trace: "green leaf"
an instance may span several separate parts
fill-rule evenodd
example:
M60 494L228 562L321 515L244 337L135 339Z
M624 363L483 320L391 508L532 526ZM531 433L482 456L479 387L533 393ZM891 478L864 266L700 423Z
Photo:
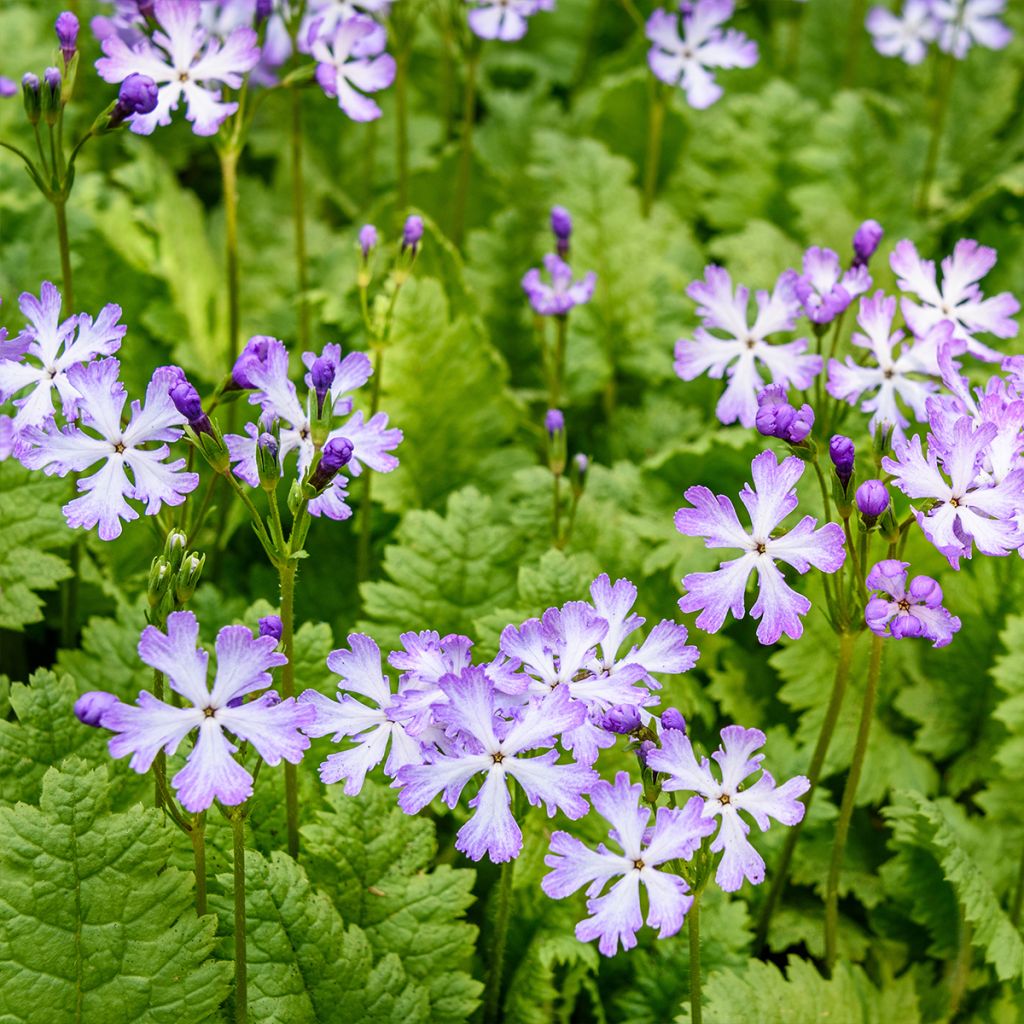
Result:
M0 808L0 826L5 837L0 854L0 1018L13 1024L71 1024L196 1024L208 1020L228 993L231 965L209 959L215 942L216 917L196 917L191 876L168 865L172 840L178 838L158 811L137 807L128 813L110 814L106 796L108 777L105 766L89 771L81 760L73 757L45 774L39 808L24 804Z
M474 870L441 865L428 872L437 852L433 824L425 818L408 816L398 808L392 789L368 781L358 797L346 797L339 786L329 787L327 802L330 810L319 814L316 822L301 829L310 877L329 894L345 920L364 929L377 955L396 953L409 977L429 988L432 1023L456 1024L467 1019L477 1004L481 986L466 973L476 940L476 929L462 919L473 898Z
M58 583L72 575L70 567L64 558L49 552L50 548L68 546L72 539L61 512L61 506L71 495L70 485L65 481L26 471L14 459L0 463L0 628L16 630L42 619L43 600L36 592L54 589Z

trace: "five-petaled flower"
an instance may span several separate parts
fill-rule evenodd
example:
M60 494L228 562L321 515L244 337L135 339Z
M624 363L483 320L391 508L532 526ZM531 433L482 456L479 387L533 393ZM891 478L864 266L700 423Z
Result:
M574 281L571 267L556 254L547 254L542 259L551 279L551 284L544 283L539 268L528 269L522 280L522 286L535 312L543 316L565 315L576 306L588 303L592 297L596 282L596 275L592 270L578 281Z
M540 11L553 9L555 0L465 0L470 6L467 18L471 31L481 39L511 42L519 40L526 34L529 18Z
M359 15L339 24L331 34L324 34L318 22L309 27L309 51L317 62L316 79L327 96L337 99L340 109L355 122L368 122L381 117L381 109L366 93L378 92L390 86L395 77L396 65L394 58L384 52L387 40L385 28L370 17Z
M961 626L961 621L942 606L943 592L937 581L927 576L917 576L907 585L909 563L894 559L886 559L873 566L865 581L870 590L883 592L872 597L865 606L865 619L870 629L879 636L889 636L896 639L908 637L925 637L932 640L934 648L948 645Z
M899 15L881 6L872 8L866 19L866 27L871 35L875 49L884 56L899 57L910 66L920 64L927 54L929 45L938 38L942 24L936 17L933 10L934 0L906 0Z
M804 254L801 273L791 269L781 275L780 284L788 290L811 322L819 326L829 324L846 310L853 299L867 291L872 281L866 265L859 262L844 272L841 266L838 254L831 250L812 245Z

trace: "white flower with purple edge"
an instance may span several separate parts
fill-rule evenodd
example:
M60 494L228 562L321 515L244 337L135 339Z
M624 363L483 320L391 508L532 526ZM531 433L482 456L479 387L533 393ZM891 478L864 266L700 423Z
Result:
M805 354L808 343L804 338L772 345L766 339L773 333L791 330L796 322L797 308L781 284L772 292L760 291L756 293L757 315L752 326L748 321L749 289L737 284L734 294L730 274L721 267L710 265L705 270L705 279L688 285L687 294L698 303L697 313L704 321L691 339L681 339L676 343L674 369L679 377L690 382L706 372L713 380L728 376L729 382L715 409L720 422L728 424L738 421L747 429L754 426L758 406L757 395L767 382L803 390L809 387L823 366L821 356ZM770 381L763 380L758 362L769 372ZM711 334L710 330L722 331L727 337Z
M865 264L859 262L843 273L838 254L829 249L812 246L804 253L801 273L791 269L784 272L780 278L780 285L791 293L811 322L820 326L831 322L848 308L853 299L866 292L870 286L872 280Z
M833 522L816 529L817 520L807 515L791 530L775 537L776 528L798 505L795 487L805 468L802 459L787 456L780 465L773 451L764 451L752 461L753 488L746 484L739 495L751 519L750 533L741 527L732 501L726 496L713 494L706 486L694 486L686 490L685 497L695 507L678 509L674 520L677 530L687 536L704 537L707 548L738 548L744 552L740 557L723 563L717 571L687 574L682 583L687 592L678 602L683 612L700 612L695 624L709 632L718 632L730 610L737 619L745 615L745 593L750 574L757 570L759 592L750 614L761 619L757 632L758 641L766 645L775 643L783 633L797 640L803 633L801 618L811 608L809 600L789 587L775 562L779 559L804 574L812 566L830 574L839 570L845 559L843 530Z
M337 99L339 107L352 121L363 122L373 121L381 116L381 109L366 93L378 92L390 86L395 78L396 66L395 59L383 51L387 43L386 30L370 17L357 16L339 24L331 35L324 35L316 22L310 27L308 40L310 54L317 61L316 80L328 96Z
M221 101L220 84L236 90L242 85L244 75L255 67L260 57L256 31L240 25L221 42L201 26L203 12L199 0L156 0L153 15L161 30L131 46L116 34L109 35L101 41L104 55L95 65L103 81L117 84L135 72L149 77L159 85L158 105L151 113L134 115L129 122L132 132L149 135L158 127L171 124L171 111L177 109L183 95L187 104L186 120L191 121L195 135L206 136L215 135L223 122L237 110L238 103Z
M130 767L140 773L147 771L160 749L172 756L186 736L198 729L198 737L183 766L171 781L184 808L194 814L208 809L215 799L228 806L240 804L252 795L253 777L234 757L238 747L227 738L226 731L251 744L267 765L278 765L282 759L297 765L310 742L299 730L313 718L313 710L291 698L282 700L272 691L246 702L244 698L271 685L270 669L287 663L284 655L276 652L277 640L270 636L256 638L246 626L227 626L219 631L216 641L217 668L212 689L208 685L208 653L198 645L198 623L192 612L173 612L168 616L166 633L150 625L143 632L138 646L141 661L166 675L170 687L192 706L174 707L142 690L135 705L118 702L101 714L99 725L117 734L108 742L111 755L117 759L131 753Z
M100 468L92 475L78 480L77 488L83 494L63 507L69 527L89 529L97 525L101 540L114 540L122 531L121 521L138 519L138 512L127 502L128 498L146 502L146 515L156 515L164 504L178 506L199 484L199 474L185 472L186 459L168 460L170 450L167 443L181 438L183 419L169 397L169 388L179 377L180 371L171 367L157 368L147 388L145 406L133 400L129 422L122 428L122 413L127 396L124 386L118 379L120 364L114 357L76 365L67 370L68 381L78 395L79 422L59 429L52 418L45 427L28 427L22 432L19 458L28 469L42 469L49 475L65 476L70 472L81 473L101 462Z
M303 52L310 53L310 46L317 37L329 39L333 38L338 28L344 23L356 17L364 17L369 16L382 19L387 16L394 0L310 0L299 33L299 49ZM314 32L310 33L314 25L318 26Z
M718 833L710 846L710 852L723 854L716 872L716 883L726 892L738 891L745 879L756 885L764 880L765 862L748 840L750 826L739 812L749 814L763 832L768 830L772 818L788 827L800 823L806 808L798 798L810 789L810 782L805 776L795 776L778 787L772 775L760 767L765 754L754 754L766 741L765 733L733 724L721 730L721 747L712 754L721 778L716 778L706 757L697 762L690 740L683 731L668 728L660 734L661 747L647 752L647 764L652 769L669 777L661 784L664 791L694 792L704 799L701 817L708 819L720 818ZM752 785L745 785L747 778L760 771L760 775Z
M1012 31L998 19L1006 9L1006 0L932 0L933 12L942 25L938 43L940 49L953 55L958 59L965 58L971 46L975 44L994 50L1004 49L1013 37Z
M524 705L514 719L497 712L495 687L482 667L471 667L440 682L449 702L437 709L437 718L451 739L452 753L427 753L427 765L408 765L399 771L395 784L401 787L399 804L406 813L415 814L440 794L450 808L457 804L465 786L475 775L485 775L479 792L468 802L474 813L458 832L455 847L475 861L486 855L497 864L517 857L522 847L522 833L510 809L509 777L515 779L533 806L544 804L550 817L559 809L574 821L588 812L585 795L599 778L592 769L575 763L559 763L554 737L581 724L586 708L573 700L565 687L559 687L547 696ZM544 749L532 757L524 754Z
M681 86L690 105L697 109L705 109L717 101L724 93L708 69L721 68L750 68L758 62L758 45L736 29L723 30L722 24L733 15L734 0L697 0L680 11L655 10L646 23L646 35L652 46L648 53L648 64L656 77L670 85Z
M886 559L873 566L866 579L867 589L882 592L871 597L865 608L865 619L869 628L877 635L900 639L907 637L925 637L931 640L936 648L948 645L961 626L961 620L942 607L943 593L938 581L926 576L917 576L907 585L910 563L894 559Z
M920 64L927 54L929 45L937 39L943 25L934 12L934 0L906 0L899 16L881 5L871 9L866 18L866 28L871 35L875 49L884 56L899 57L910 66Z
M627 950L636 946L636 933L644 922L639 887L647 890L647 926L659 929L658 938L666 938L678 933L693 902L686 882L676 874L657 869L668 861L690 859L705 837L715 831L715 823L702 816L703 801L695 796L681 809L658 807L653 827L649 827L651 809L640 804L644 786L630 783L628 773L618 772L614 785L603 780L596 783L589 794L595 810L613 826L609 838L623 851L618 853L601 843L595 851L564 831L554 831L545 864L553 870L540 882L546 895L561 900L587 885L587 907L590 917L576 924L576 937L584 943L598 938L600 953L613 957L620 944ZM601 896L602 889L615 877L620 879Z
M547 254L542 258L551 280L551 285L544 282L538 267L528 270L522 280L522 286L535 312L543 316L566 315L576 306L588 303L592 298L597 279L595 272L590 271L577 281L573 279L573 273L570 265L555 254Z
M467 16L469 26L475 35L482 39L509 42L518 41L527 33L528 19L542 10L549 11L554 9L554 0L465 0L470 7Z

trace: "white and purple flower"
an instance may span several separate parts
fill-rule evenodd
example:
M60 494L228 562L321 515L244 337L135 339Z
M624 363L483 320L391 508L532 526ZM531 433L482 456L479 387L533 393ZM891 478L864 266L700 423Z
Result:
M937 39L944 25L934 12L934 0L906 0L899 15L881 6L872 8L866 18L866 26L872 37L874 47L880 54L890 57L899 57L910 66L920 64L927 54L929 45Z
M381 116L381 108L367 94L381 91L392 84L396 71L395 59L384 51L387 41L386 29L370 17L358 15L338 24L332 32L326 33L317 21L309 28L308 43L310 55L317 61L316 78L326 95L336 99L341 110L351 119L358 122L373 121Z
M947 646L961 627L961 621L942 606L943 592L938 582L927 576L917 576L908 584L909 563L887 558L873 566L866 579L868 590L879 591L868 602L865 608L865 621L874 634L900 639L910 637L924 637L933 641L933 647Z
M467 15L468 24L473 33L481 39L513 42L523 38L527 31L529 18L541 11L554 10L554 0L465 0L470 8Z
M591 270L578 281L574 280L571 266L557 255L548 253L542 260L551 280L551 285L544 283L539 268L528 269L522 280L522 286L535 312L543 316L565 316L576 306L586 304L591 300L596 283L596 274Z
M844 273L837 252L812 245L804 254L801 273L791 269L784 272L780 278L780 285L790 292L810 321L819 326L829 324L845 311L854 299L868 290L872 280L865 263L859 261Z

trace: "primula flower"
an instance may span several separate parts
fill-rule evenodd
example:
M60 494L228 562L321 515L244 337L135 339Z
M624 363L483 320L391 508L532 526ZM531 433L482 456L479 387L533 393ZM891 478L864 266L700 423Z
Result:
M308 42L311 56L317 61L316 79L328 97L337 98L340 109L355 122L368 122L381 117L381 108L364 93L378 92L390 86L395 78L396 66L395 59L383 51L387 42L385 29L371 18L357 15L342 23L329 35L322 34L319 24L311 26Z
M482 667L472 667L440 681L449 703L437 709L437 717L451 738L452 752L429 755L430 763L400 768L396 782L402 788L398 803L406 813L416 813L442 792L446 805L455 807L467 782L476 775L484 775L483 784L469 803L475 812L458 832L455 847L475 861L487 854L494 863L516 858L522 847L522 833L510 810L509 775L516 780L534 807L544 803L550 817L559 809L574 821L589 810L584 795L599 778L591 769L574 763L559 763L553 737L579 725L585 713L584 705L573 701L565 687L560 687L544 698L525 705L514 720L497 713L495 688ZM545 750L536 756L523 756L529 751Z
M816 519L806 515L791 531L775 537L774 530L798 505L795 487L804 470L804 462L796 457L787 457L779 464L773 451L764 451L752 461L753 489L747 484L739 495L752 521L749 533L740 526L732 500L722 494L717 496L704 486L690 487L684 497L695 507L678 509L674 525L683 535L704 537L707 548L738 548L745 551L740 557L723 563L717 571L688 574L682 581L687 592L678 603L683 612L700 611L696 625L709 632L718 632L730 610L737 619L745 615L745 591L751 571L757 570L759 592L750 614L761 621L756 634L761 644L774 644L783 633L795 639L803 634L801 618L810 608L809 600L789 587L775 563L778 559L805 574L812 565L825 573L837 572L845 558L842 527L831 522L816 530Z
M704 373L716 380L728 375L729 383L715 408L719 420L727 425L738 421L747 429L754 426L757 409L757 394L765 385L758 363L767 369L772 383L801 390L808 388L823 365L820 355L804 355L808 344L805 338L781 344L769 344L766 338L773 333L790 330L796 321L796 310L779 286L771 293L760 291L756 293L757 315L752 327L748 322L749 289L739 284L734 293L729 272L712 264L706 268L704 280L691 283L686 293L698 303L697 311L704 324L696 329L692 339L679 339L675 349L675 371L684 380L692 380ZM709 329L724 332L727 338L712 334Z
M25 450L19 456L26 467L62 476L70 472L80 473L102 462L96 473L78 480L77 489L84 494L63 506L68 525L74 528L97 528L101 540L113 540L121 534L121 521L138 519L138 512L125 500L129 498L146 502L146 515L156 515L164 504L178 506L199 484L199 475L185 471L186 459L169 460L169 443L181 437L183 418L169 397L169 387L180 371L170 367L157 368L147 387L145 406L133 400L128 425L121 426L127 390L118 380L120 365L116 358L109 358L71 367L67 373L68 382L78 395L79 423L59 429L51 418L45 428L29 427L21 434Z
M934 11L934 0L905 0L901 14L897 15L884 7L873 7L866 17L866 28L871 35L875 49L884 56L899 57L910 66L920 64L926 56L929 44L937 39L942 26Z
M938 390L938 383L927 376L938 376L938 352L944 346L950 346L951 353L963 352L964 344L953 339L953 322L946 320L937 322L919 339L904 342L905 332L892 329L896 310L896 299L880 291L861 300L857 321L864 333L853 332L852 344L866 350L873 356L875 365L864 364L847 355L845 362L829 359L827 390L833 397L853 405L859 402L861 411L872 413L868 428L872 433L883 423L893 426L895 438L902 439L909 422L899 402L903 402L919 422L927 422L927 399Z
M6 343L6 331L0 339L0 402L22 394L14 403L19 410L14 419L15 430L44 424L54 413L53 392L57 390L65 419L74 419L80 397L67 376L71 368L111 354L119 348L127 327L118 323L122 308L114 303L103 307L95 321L87 314L75 315L61 321L61 294L51 282L42 282L39 299L30 293L23 293L19 299L20 309L31 325L11 341Z
M681 86L690 105L697 109L705 109L717 101L724 93L709 69L720 68L750 68L758 62L758 45L736 29L723 29L721 25L733 15L734 0L697 0L683 6L682 12L655 10L646 23L646 34L652 45L648 53L648 63L655 76L668 84ZM680 18L683 32L680 36Z
M358 16L373 16L379 19L385 18L389 12L393 0L309 0L299 36L299 50L308 53L310 44L317 36L328 39L333 38L339 27L344 23ZM316 32L311 35L310 29L317 24Z
M951 53L958 59L964 59L971 46L975 44L994 50L1005 48L1013 37L1012 31L998 19L1006 9L1006 0L932 0L933 12L942 24L938 45L944 52Z
M812 323L819 325L829 324L845 311L853 299L867 291L871 284L871 277L864 262L858 262L844 273L837 254L831 250L812 245L804 254L801 274L791 268L780 276L780 285L791 293Z
M173 755L184 738L198 728L198 737L182 768L171 781L184 808L194 814L208 809L215 799L228 806L240 804L252 795L253 777L233 756L238 747L227 738L226 731L251 744L268 765L275 766L283 759L297 765L310 742L299 730L313 719L313 709L269 691L246 703L244 698L271 685L270 669L287 663L284 655L275 651L277 641L270 637L255 638L245 626L227 626L219 631L216 641L217 668L212 690L208 684L208 653L198 646L198 623L192 612L173 612L168 616L166 634L150 625L143 632L137 649L143 662L166 676L170 687L192 706L174 707L142 690L135 705L118 703L102 713L99 725L117 734L108 742L111 755L117 759L131 753L130 767L140 773L147 771L160 750Z
M758 408L755 418L755 426L760 434L786 441L791 444L799 444L805 440L811 432L815 419L813 410L807 402L797 408L789 404L786 389L780 385L773 384L763 389L757 396Z
M949 319L954 325L954 339L965 343L968 353L989 363L1003 358L998 352L976 339L974 334L989 332L1000 338L1016 337L1018 325L1012 318L1021 309L1018 300L1007 291L985 300L977 282L995 266L997 255L994 249L980 245L974 240L964 239L957 242L951 255L942 260L942 285L937 286L934 261L921 259L914 244L908 240L899 241L890 257L890 265L898 277L899 287L916 295L921 304L905 297L901 302L903 315L912 333L920 339L938 322Z
M158 103L151 113L134 115L129 122L133 133L149 135L158 127L171 124L171 111L177 110L183 95L187 104L186 120L192 122L194 134L202 136L214 135L225 120L238 109L236 102L221 102L220 84L237 90L242 84L244 75L255 67L260 57L256 33L251 27L237 27L221 42L201 27L202 9L199 0L155 0L153 16L160 28L151 39L145 37L131 46L116 34L109 35L101 42L105 56L95 63L100 77L111 83L118 83L135 73L147 76L159 85Z
M546 254L543 259L544 265L551 279L551 285L543 283L539 269L533 268L527 271L522 280L522 286L535 312L544 316L565 315L574 307L588 303L592 297L596 282L596 275L592 270L578 281L574 281L571 267L556 254Z
M934 504L926 511L915 511L916 518L927 538L958 570L960 557L971 558L973 543L987 555L1005 555L1022 545L1024 538L1014 521L1014 516L1024 505L1024 469L1015 469L994 485L978 479L986 450L999 432L995 423L976 423L968 416L963 416L952 427L952 444L947 446L930 443L927 457L923 452L919 434L894 446L895 458L883 457L882 468L893 475L895 485L911 499L934 499Z
M517 41L525 35L528 27L528 18L543 10L553 10L555 0L466 0L470 7L467 17L470 28L478 38L508 42Z
M553 870L540 882L546 895L562 900L586 885L588 918L576 924L576 938L585 943L598 937L600 953L612 957L621 943L625 950L636 946L636 933L644 922L640 896L641 884L647 893L647 925L659 929L658 938L666 938L678 933L693 902L686 882L676 874L657 869L670 860L690 860L705 836L715 831L714 821L702 817L703 800L695 796L681 809L658 807L653 828L649 828L651 809L639 804L644 789L640 783L630 785L628 773L618 772L614 785L603 780L595 784L590 794L595 810L613 826L608 839L622 850L620 854L601 843L595 851L564 831L554 831L545 864ZM605 886L613 879L619 879L604 895L600 895Z
M711 755L719 769L720 779L712 772L708 758L697 761L689 738L681 731L670 729L661 733L661 748L649 752L647 762L649 767L668 776L662 785L663 790L695 792L705 799L701 816L706 819L720 818L720 827L709 851L723 854L716 873L716 882L726 893L738 890L746 879L756 885L764 881L765 863L747 838L751 828L739 812L749 813L763 832L768 830L772 818L790 827L802 821L806 807L797 799L809 790L810 782L805 776L795 776L778 787L769 771L760 768L764 755L753 753L767 742L763 731L732 725L721 730L722 746ZM745 780L758 771L760 775L752 785L744 786Z
M878 562L870 571L866 581L868 589L882 592L884 596L876 594L868 602L865 609L865 618L868 626L875 634L899 639L907 637L925 637L933 641L933 647L947 646L961 627L961 620L942 607L943 593L938 581L926 576L917 576L907 585L909 564L892 558Z

